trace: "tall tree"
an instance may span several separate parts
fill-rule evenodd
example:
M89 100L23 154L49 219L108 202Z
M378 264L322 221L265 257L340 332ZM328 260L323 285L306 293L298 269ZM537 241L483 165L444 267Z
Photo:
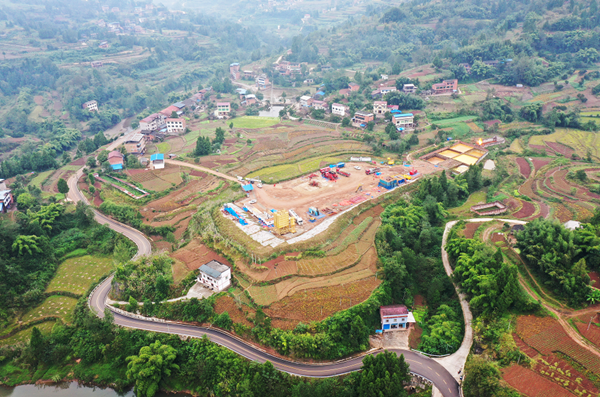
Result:
M159 340L140 349L139 355L127 357L128 366L127 373L128 379L135 380L135 389L136 395L143 397L153 397L159 389L160 382L165 378L170 376L173 370L179 369L179 366L173 363L176 358L177 353L175 349L168 345L162 345Z

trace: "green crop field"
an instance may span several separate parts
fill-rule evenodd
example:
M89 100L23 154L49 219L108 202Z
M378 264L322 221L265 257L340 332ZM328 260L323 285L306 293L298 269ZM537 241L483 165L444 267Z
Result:
M264 117L252 116L243 116L243 117L232 119L235 128L243 128L254 129L270 127L279 123L279 118Z
M246 176L252 178L259 177L264 181L268 183L276 183L280 181L289 179L311 172L317 171L319 168L322 161L329 163L336 163L345 160L341 157L334 157L320 156L322 157L317 157L306 159L296 163L272 166L272 167L265 168L252 172Z
M456 124L460 122L468 121L476 118L476 116L461 116L455 118L439 120L432 120L432 123L443 127L447 127Z
M50 316L56 316L61 318L64 322L68 323L72 322L72 312L78 300L70 297L54 295L49 297L36 307L24 314L21 320L26 323L35 320Z
M170 152L171 146L169 143L165 142L162 142L156 145L157 148L159 153L166 153Z
M31 337L33 327L30 327L6 339L0 339L0 346L5 345L13 345L21 343L28 343ZM49 335L55 323L54 321L50 321L35 325L44 335Z
M30 185L37 186L35 187L41 188L41 186L42 182L52 174L56 170L49 170L51 171L47 171L39 173L31 180Z
M65 261L60 265L56 275L52 280L48 286L46 292L63 291L72 292L78 294L84 294L92 283L98 280L98 278L108 273L113 267L112 259L108 257L100 257L87 255L82 257L70 258Z

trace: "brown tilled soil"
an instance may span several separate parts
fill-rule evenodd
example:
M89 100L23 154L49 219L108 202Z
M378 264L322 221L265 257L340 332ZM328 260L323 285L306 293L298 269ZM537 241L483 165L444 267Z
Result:
M574 152L574 150L569 147L559 143L553 142L545 142L545 144L557 153L558 153L568 158L571 158L571 156Z
M216 313L220 314L226 311L230 317L234 322L243 324L249 327L253 327L253 325L247 318L245 313L239 308L237 306L234 300L231 296L220 296L216 301L214 308ZM253 314L255 310L246 306L241 306L242 309L247 312Z
M85 165L85 158L82 157L82 158L77 159L71 162L70 165L76 165L81 166Z
M471 223L467 223L464 229L464 237L470 239L472 239L480 225L480 223L469 222Z
M528 178L531 173L531 167L529 163L526 159L522 158L517 158L516 161L519 167L520 173L526 178Z
M185 264L189 270L193 270L197 269L202 265L212 260L216 260L226 265L231 267L231 264L223 257L201 243L197 240L194 240L184 247L170 254L170 256L177 259Z
M535 212L535 207L532 203L527 201L521 200L522 204L522 208L517 212L512 215L516 218L521 219L526 218L532 216Z
M285 319L295 322L288 325L294 327L300 322L319 321L337 312L351 307L367 299L375 288L382 282L374 277L369 278L352 282L344 285L340 285L301 291L274 303L265 309L265 313L274 319Z
M532 162L536 170L538 170L544 166L550 163L551 159L542 158L538 158L534 157L533 159L532 157Z
M592 282L592 286L595 288L600 289L600 275L598 272L594 271L588 273L588 274L590 277Z

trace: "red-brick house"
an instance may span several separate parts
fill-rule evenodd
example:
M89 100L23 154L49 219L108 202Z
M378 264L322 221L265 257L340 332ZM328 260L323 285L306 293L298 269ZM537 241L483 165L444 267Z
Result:
M456 92L458 89L458 81L457 79L453 79L451 80L445 80L441 83L433 84L432 86L432 90L434 94L438 94L451 93Z

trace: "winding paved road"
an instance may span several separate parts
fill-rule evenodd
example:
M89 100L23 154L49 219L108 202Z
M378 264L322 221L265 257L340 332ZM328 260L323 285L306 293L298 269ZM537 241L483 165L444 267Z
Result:
M199 338L206 335L210 340L250 360L262 363L269 361L279 370L294 375L310 377L328 377L337 376L360 370L362 366L363 355L344 360L320 364L290 361L270 354L230 334L218 329L202 327L172 322L155 322L140 316L134 318L123 315L113 310L114 323L120 326L148 331L166 333ZM458 383L453 377L443 366L432 359L410 350L389 349L397 354L403 354L410 367L410 371L431 380L444 397L456 397L460 396ZM113 220L94 210L96 220L131 239L138 247L137 257L144 256L151 253L151 245L148 239L140 232L130 227ZM104 318L104 311L107 307L106 302L111 287L112 275L102 282L92 293L89 299L90 307L100 318ZM78 189L77 182L83 172L82 168L68 180L69 188L68 197L74 202L82 201L87 204L87 200ZM377 355L381 350L367 353ZM184 165L193 168L199 167L184 163ZM220 174L210 170L212 174ZM234 178L227 176L229 180Z

